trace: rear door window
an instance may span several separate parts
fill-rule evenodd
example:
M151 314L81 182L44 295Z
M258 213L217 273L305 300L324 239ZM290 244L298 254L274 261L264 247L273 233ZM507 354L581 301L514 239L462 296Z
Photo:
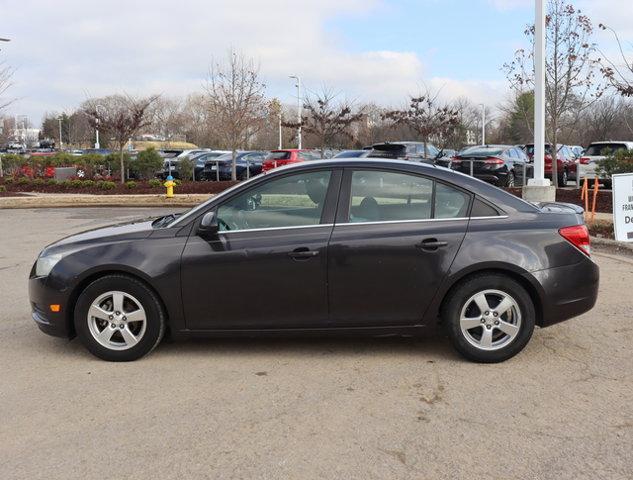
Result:
M353 223L427 220L434 218L440 219L459 218L466 217L469 206L470 195L454 187L434 181L428 178L410 174L373 170L367 171L356 171L352 173L348 222Z

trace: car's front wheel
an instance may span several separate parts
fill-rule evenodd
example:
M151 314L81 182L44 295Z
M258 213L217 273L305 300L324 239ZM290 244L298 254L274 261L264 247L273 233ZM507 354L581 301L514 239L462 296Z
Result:
M163 337L165 328L165 316L160 301L154 292L143 283L129 276L112 274L102 277L89 284L80 295L75 306L74 321L76 332L83 345L92 353L102 359L110 361L128 361L135 360L145 355L155 348Z
M530 295L519 283L507 276L496 274L484 274L471 277L457 286L448 299L443 309L442 316L450 338L457 351L470 360L487 363L500 362L510 358L520 352L528 342L533 332L535 324L535 309Z

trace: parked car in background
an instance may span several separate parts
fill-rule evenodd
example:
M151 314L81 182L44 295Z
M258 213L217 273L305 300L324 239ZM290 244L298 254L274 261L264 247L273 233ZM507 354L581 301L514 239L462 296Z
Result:
M606 158L608 154L612 154L620 150L633 150L633 142L627 141L601 141L597 142L592 142L587 148L579 160L580 177L592 179L597 177L602 184L607 188L611 188L612 184L611 179L599 174L598 169L600 162Z
M170 174L175 178L180 178L179 163L183 158L188 158L195 162L198 161L200 155L212 151L209 149L190 149L186 150L164 150L159 152L165 159L163 170L161 177L165 178ZM194 163L194 170L196 170L196 180L198 180L198 176L204 167L204 160L199 167L196 163Z
M599 267L590 259L590 237L579 206L564 204L534 205L481 181L449 170L419 163L376 159L306 161L262 175L228 190L184 214L106 227L73 235L45 247L34 263L28 279L32 319L44 333L67 338L77 337L95 356L112 362L139 359L157 346L167 330L175 340L192 336L338 332L354 335L400 335L433 334L440 326L463 357L480 362L500 362L517 354L527 345L536 326L546 327L589 311L598 299Z
M307 161L320 160L321 156L316 151L305 149L283 149L279 150L275 150L271 151L263 163L263 171L265 172L281 166Z
M558 148L557 161L557 173L559 186L566 186L569 180L576 180L577 170L577 166L576 157L571 150L569 146L565 145L560 145ZM545 147L544 169L546 178L552 178L552 145L546 142ZM525 144L525 152L532 163L534 154L534 144Z
M257 175L262 172L262 163L269 153L265 151L240 151L236 153L236 176L238 180L244 180L250 177ZM218 180L223 181L232 179L232 164L233 156L232 152L228 152L214 158L211 158L205 162L202 178L212 181Z
M424 142L410 141L395 141L393 142L384 142L374 144L364 148L372 151L371 157L408 160L429 163L436 163L443 166L449 166L449 158L441 159L441 150L436 147L431 143L427 143L425 148Z
M365 158L371 156L371 150L343 150L333 157L334 159L347 158Z
M450 168L463 173L470 174L471 170L471 162L473 176L492 184L503 187L513 187L517 182L522 185L525 183L523 178L524 166L527 173L528 157L519 147L508 145L481 145L467 148L460 152L451 159Z
M575 156L577 158L581 157L585 150L582 146L576 145L572 145L574 146L569 146L572 152Z

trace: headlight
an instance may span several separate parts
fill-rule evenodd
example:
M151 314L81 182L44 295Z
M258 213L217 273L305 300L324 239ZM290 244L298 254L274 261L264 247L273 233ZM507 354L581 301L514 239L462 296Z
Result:
M62 259L63 255L61 254L52 254L54 255L42 256L37 259L36 266L36 276L47 276L56 264Z

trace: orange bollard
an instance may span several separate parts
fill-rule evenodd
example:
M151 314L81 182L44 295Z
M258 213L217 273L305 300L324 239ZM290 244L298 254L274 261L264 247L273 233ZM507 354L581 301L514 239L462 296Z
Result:
M594 180L593 197L591 215L591 222L593 222L594 221L596 205L597 198L599 187L598 177L595 177Z
M585 177L581 191L581 201L584 200L584 212L585 218L587 217L588 213L588 181L587 177Z

